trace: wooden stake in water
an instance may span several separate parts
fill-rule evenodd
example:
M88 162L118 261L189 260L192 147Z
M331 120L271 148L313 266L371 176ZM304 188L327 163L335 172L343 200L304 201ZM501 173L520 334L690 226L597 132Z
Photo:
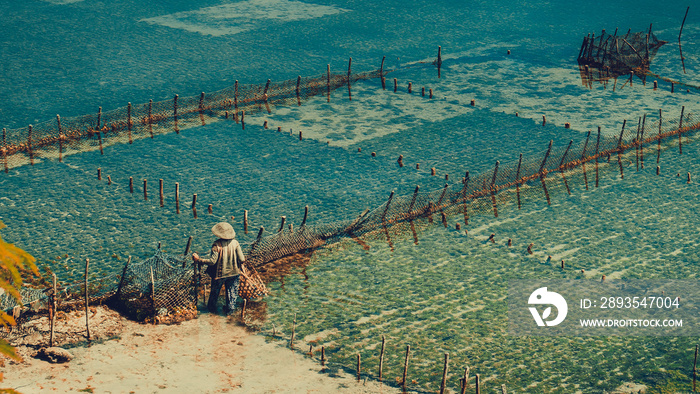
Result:
M348 90L349 100L352 100L351 89L351 68L352 58L349 58L348 70L347 77Z
M244 220L243 218L244 233L247 234L248 232L248 211L246 210L244 210Z
M383 90L387 89L386 88L385 78L384 75L383 71L385 60L385 56L383 56L380 67L379 74L382 85Z
M598 131L596 144L595 153L596 160L595 165L595 188L599 187L599 167L598 158L599 148L601 133L601 128L602 127L598 126Z
M31 144L32 140L31 139L33 126L29 124L28 129L27 145L27 149L30 159L30 164L34 166L34 160L32 148Z
M98 180L102 180L102 177L101 168L97 168L97 178Z
M56 273L52 273L52 290L53 290L50 302L51 302L50 315L50 330L49 347L53 347L54 330L55 324L55 320L57 309L57 278L55 274ZM697 356L697 349L696 354Z
M678 39L679 45L679 50L682 63L682 66L684 74L686 73L684 62L684 57L682 53L681 40L681 36L684 25L685 22L688 14L689 8L689 6L688 6L680 28Z
M643 144L644 140L645 124L646 120L646 114L643 114L642 125L640 133L640 165L641 169L644 169L644 148L642 144Z
M361 356L359 353L356 355L357 361L357 380L360 381L361 379Z
M684 112L684 106L682 106L681 115L680 114L679 124L678 129L679 127L679 133L678 131L679 139L679 154L682 154L682 132Z
M9 169L7 159L7 153L6 134L6 130L7 129L3 128L2 143L2 149L1 149L3 156L4 169L5 173L8 173ZM60 138L59 140L59 146L60 144Z
M330 102L330 94L331 90L330 81L331 77L330 70L330 64L328 64L327 67L327 102Z
M463 394L467 393L466 392L466 389L468 385L469 373L470 369L468 365L465 369L463 377L461 380L461 389L460 393Z
M144 200L148 200L147 185L147 179L143 179L143 188Z
M133 177L129 177L129 185L130 193L133 194L134 192Z
M57 120L57 124L59 143L59 162L62 162L62 151L64 135L62 133L62 129L61 124L60 115L56 115Z
M174 125L174 129L177 134L179 134L178 121L178 97L177 93L174 97L173 104L173 113Z
M235 80L234 89L234 119L237 123L238 119L238 84L239 86L238 80Z
M436 62L438 74L438 78L442 77L441 76L441 67L442 63L441 52L441 46L439 46L438 49L437 60Z
M150 135L152 139L154 138L152 126L152 119L153 121L152 112L152 108L153 100L151 99L149 100L148 113L148 127Z
M199 111L199 119L202 123L202 127L203 126L205 125L204 120L204 92L203 92L199 94L199 107L197 108Z
M495 183L499 166L499 161L497 161L495 167L494 172L492 177L492 181L490 187L492 204L493 208L494 216L498 218L498 212L497 208L496 195Z
M659 126L658 135L659 133L657 148L657 161L656 159L657 164L659 164L660 158L661 142L662 126L662 111L663 110L659 109Z
M476 374L475 378L476 394L480 394L480 375L478 374Z
M309 211L309 206L307 205L306 204L304 214L302 222L300 226L302 227L305 226L307 219Z
M179 214L180 212L180 206L179 199L180 195L179 188L179 183L176 182L175 185L175 195L176 213Z
M545 168L547 160L551 151L553 140L550 140L548 149L542 162L540 168L538 172L540 175L540 177L542 185L548 205L551 205L551 203L548 191L546 187L545 179L546 177L546 173Z
M402 384L404 390L406 389L407 377L408 365L410 350L410 345L407 345L406 350L405 360L403 373Z
M382 342L380 354L379 363L379 368L378 375L379 381L382 381L383 375L383 365L385 349L385 337L383 334L382 338Z
M119 299L120 294L121 296L122 289L124 286L124 277L126 277L126 271L129 267L129 265L131 262L131 256L128 256L130 257L126 260L126 264L124 264L124 268L122 271L122 275L119 279L119 284L117 288L116 298Z
M296 86L296 90L295 90L298 106L302 105L301 104L300 97L300 90L301 76L298 76Z
M133 145L134 142L131 137L131 127L133 123L131 120L131 103L127 103L126 108L126 116L127 120L126 123L126 127L129 132L129 143Z
M694 362L693 369L693 392L696 392L696 383L697 367L696 369L698 354L698 345L696 345L695 352ZM55 274L54 277L55 279Z
M444 394L446 386L447 376L448 370L449 354L445 352L444 357L444 365L442 379L440 389L440 394Z
M574 140L570 140L570 142L567 147L563 155L562 156L559 166L561 172L560 172L566 188L568 194L571 195L570 189L568 183L563 166L564 166L565 160Z
M96 132L98 137L100 152L101 155L103 155L102 133L101 130L101 123L102 107L98 107L98 113L96 125Z
M89 259L86 259L85 266L85 271L84 286L85 284L84 294L86 321L86 336L88 341L92 340L91 339L90 331L89 326L89 315L88 292L88 275L89 263Z
M463 203L463 214L465 227L469 224L468 201L468 196L467 196L470 177L469 171L466 171L461 196Z
M281 216L281 221L279 229L278 228L278 233L283 231L286 220L286 216Z
M159 179L159 188L160 206L163 207L164 205L164 188L163 179Z

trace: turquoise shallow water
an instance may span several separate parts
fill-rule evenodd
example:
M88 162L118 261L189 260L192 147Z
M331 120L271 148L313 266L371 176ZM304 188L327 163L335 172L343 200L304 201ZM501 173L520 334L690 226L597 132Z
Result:
M541 156L551 139L556 148L583 139L585 131L601 126L605 134L618 134L623 119L633 122L644 113L656 117L660 107L668 117L699 110L697 90L671 92L665 81L657 91L639 81L614 90L596 83L592 90L582 86L575 60L583 35L606 28L645 30L653 22L656 35L668 41L652 64L652 70L666 77L698 85L698 20L692 8L683 32L687 74L680 67L675 40L686 5L625 2L586 4L476 1L403 2L327 1L313 3L346 11L305 19L259 19L251 10L226 23L190 14L171 16L191 28L162 26L140 20L230 4L222 1L149 3L57 1L3 2L3 53L0 119L7 128L67 116L143 102L219 89L234 82L255 83L321 74L329 63L333 70L344 70L351 55L354 70L375 69L386 54L389 90L382 90L378 79L355 84L351 102L344 88L301 105L247 117L246 130L229 120L105 149L69 156L63 163L44 162L0 174L0 219L8 226L1 235L52 267L66 284L80 278L83 258L90 258L96 276L119 272L127 256L149 257L159 241L167 251L181 252L189 235L195 236L194 250L204 251L213 239L208 228L230 216L244 244L252 241L258 226L276 230L282 215L297 226L306 204L311 207L310 225L352 219L364 210L383 204L391 191L408 196L417 184L424 190L440 189L448 173L450 182L458 182L467 170L474 174L492 170L494 163ZM300 347L326 345L332 368L352 368L359 352L370 378L376 370L381 334L387 337L386 377L400 377L405 344L412 345L411 389L434 391L438 389L444 351L451 354L450 388L457 390L457 372L467 364L484 379L488 393L504 384L515 392L607 392L628 381L659 388L690 390L689 368L697 338L524 338L507 336L506 297L509 278L697 278L699 261L697 183L685 184L684 173L698 174L697 145L690 140L680 157L673 146L661 154L661 176L655 176L653 159L638 173L631 162L622 181L616 169L604 170L600 188L586 191L578 181L570 194L553 189L551 206L532 195L518 211L513 202L499 208L499 217L473 216L466 235L453 229L461 217L449 217L450 230L437 226L419 231L417 246L408 233L395 237L393 251L381 240L371 241L368 252L352 243L314 255L308 267L272 284L273 294L265 299L269 319L261 327L269 335L273 326L288 337L295 312ZM241 2L258 9L265 4L311 15L308 3L270 1ZM227 29L248 23L247 32L215 36L198 33L195 29ZM180 182L183 214L173 213L174 182ZM440 80L431 64L441 44L444 62ZM159 208L156 185L161 177L166 185L166 207ZM192 193L198 193L199 219L195 220L188 208ZM248 209L253 229L247 236L242 230L243 211ZM150 200L143 201L140 184L148 178ZM433 88L436 98L420 97L420 87ZM95 179L98 166L115 184ZM128 193L129 176L135 177L136 193ZM394 76L401 83L398 94L391 87ZM214 205L214 216L205 214L207 203ZM528 244L535 243L533 256L525 253ZM413 94L406 93L407 82L413 82ZM405 168L395 162L403 154ZM486 241L495 232L496 244ZM563 258L568 269L557 268Z

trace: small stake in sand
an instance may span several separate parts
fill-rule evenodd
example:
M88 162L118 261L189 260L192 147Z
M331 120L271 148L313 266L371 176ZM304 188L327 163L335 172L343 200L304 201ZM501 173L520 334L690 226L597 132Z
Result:
M153 268L151 265L150 269L151 285L151 292L152 304L154 313L153 318L153 323L155 326L156 322L157 312L155 294L155 286L154 279Z
M53 290L50 301L50 310L49 308L50 316L50 330L49 347L53 347L54 330L55 324L55 320L57 309L57 278L55 274L56 273L52 273L52 290ZM697 350L696 353L697 356Z
M89 325L89 315L88 292L88 275L89 263L89 259L86 259L85 266L85 278L84 280L85 288L84 292L86 321L86 336L88 341L92 340L91 339Z
M292 349L295 347L293 346L295 333L296 319L296 312L294 315L292 331L290 339L290 349Z

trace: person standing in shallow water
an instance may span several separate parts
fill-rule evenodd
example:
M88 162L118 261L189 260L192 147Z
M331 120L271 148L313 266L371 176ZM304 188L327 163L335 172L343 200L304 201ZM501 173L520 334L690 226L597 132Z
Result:
M239 289L240 275L245 257L239 243L235 238L235 232L233 228L229 223L222 222L215 225L212 229L212 233L219 238L212 245L209 258L202 258L196 253L192 254L193 261L199 264L207 266L206 272L212 278L210 295L207 303L207 307L210 312L215 313L217 309L216 304L223 284L226 290L226 294L224 312L226 315L233 313Z

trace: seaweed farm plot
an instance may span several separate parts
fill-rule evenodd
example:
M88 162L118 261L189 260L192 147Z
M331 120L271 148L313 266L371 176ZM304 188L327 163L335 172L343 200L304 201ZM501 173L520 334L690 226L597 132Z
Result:
M239 85L237 80L235 85L209 94L202 92L199 96L181 97L177 95L171 100L134 105L130 103L125 107L102 113L102 107L94 114L64 119L57 115L56 120L28 126L22 129L2 130L2 144L0 148L4 169L7 173L9 168L34 163L42 158L57 158L60 162L66 154L98 149L102 155L104 147L120 142L132 144L133 140L170 132L179 133L180 129L205 124L214 120L231 117L245 127L245 115L263 111L263 105L269 114L272 106L300 104L310 97L324 93L330 98L331 91L341 86L348 86L349 92L353 82L364 79L382 77L384 61L378 71L352 74L350 59L347 74L331 74L330 65L325 75L273 83L268 79L265 85Z
M449 215L447 229L439 225L425 228L416 244L408 234L393 237L391 246L381 237L367 240L365 249L351 242L342 244L341 252L315 254L308 266L300 267L282 282L272 284L273 296L267 299L268 321L263 330L274 340L289 339L295 314L295 348L305 352L312 346L313 356L318 359L323 345L328 368L343 368L354 372L358 353L362 361L361 378L378 379L382 335L387 341L382 365L384 382L400 385L404 368L406 345L411 345L406 388L419 392L434 392L439 389L444 353L449 353L450 365L446 387L458 393L465 366L470 368L469 390L474 390L474 373L481 376L482 392L494 392L504 384L510 392L566 393L575 392L590 393L611 392L627 381L646 386L648 392L682 392L691 390L691 371L696 338L676 337L518 337L507 335L507 281L526 278L583 279L598 282L603 274L608 278L698 278L698 242L693 232L699 226L696 200L697 182L688 183L684 174L700 172L698 145L693 137L681 156L669 151L661 156L660 173L656 175L654 149L646 150L653 163L637 170L634 156L624 164L625 178L621 179L616 163L601 162L600 186L586 189L580 176L570 183L571 195L562 190L552 195L551 206L540 199L530 199L518 210L513 199L499 211L498 218L481 215L471 217L468 232L455 230L455 224L463 224L461 215Z

